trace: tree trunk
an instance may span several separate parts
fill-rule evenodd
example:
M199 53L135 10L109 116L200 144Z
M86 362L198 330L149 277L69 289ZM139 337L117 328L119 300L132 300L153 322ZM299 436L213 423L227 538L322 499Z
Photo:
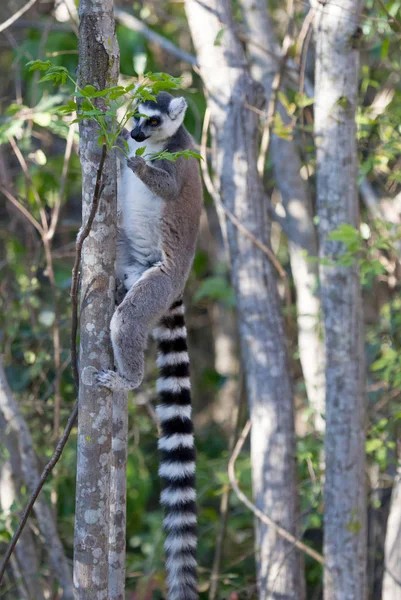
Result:
M273 268L265 255L228 220L227 227L233 284L236 292L240 339L252 422L251 454L255 503L260 509L293 534L297 535L298 508L296 482L293 398L281 312ZM258 240L269 246L270 229L261 181L256 169L258 125L257 115L245 105L262 106L263 92L251 78L244 64L246 59L234 34L230 11L226 0L187 0L186 7L189 24L198 57L202 79L207 90L212 118L212 131L215 175L218 191L225 205ZM300 554L271 528L257 521L256 528L256 552L260 600L297 599L305 597Z
M20 505L21 497L21 489L24 483L21 468L21 460L16 432L9 428L3 413L0 408L0 439L6 451L0 455L0 510L5 520L5 525L9 533L12 534L12 512L15 511L15 507ZM38 559L38 549L35 544L35 540L28 525L23 531L16 547L14 555L10 561L16 588L21 599L26 600L45 600L44 592L40 575Z
M358 29L362 3L358 0L340 0L334 4L319 4L315 24L316 46L315 109L315 133L317 152L317 199L319 223L320 258L327 262L320 265L321 292L326 344L326 428L325 451L326 465L324 535L324 553L327 567L324 578L325 600L366 599L366 545L365 432L365 411L363 318L359 272L356 261L349 267L326 264L340 259L343 249L342 244L328 239L331 232L346 222L359 229L359 211L357 181L358 164L357 159L355 114L357 103L359 55L353 35Z
M393 487L391 501L390 513L388 518L385 545L385 570L382 589L382 600L395 600L401 596L401 547L400 543L401 535L401 474L399 468Z
M80 364L78 444L75 534L74 547L74 582L77 599L104 599L108 597L109 560L110 488L112 429L112 394L104 388L97 387L92 380L93 369L113 369L113 356L109 336L109 323L114 310L114 273L116 230L116 157L111 153L106 157L102 178L104 186L97 213L89 236L84 244L81 283ZM101 89L117 84L119 71L119 53L116 39L112 0L104 0L101 4L95 0L81 0L79 8L79 83L81 87L89 84ZM83 223L87 220L91 207L100 155L100 149L97 143L99 131L94 121L86 121L80 125L80 157L82 169L82 195Z
M10 459L10 464L14 463L14 473L17 468L16 463L20 466L22 480L30 494L36 489L39 478L37 459L33 447L32 439L27 425L9 388L1 361L0 362L0 408L1 416L7 426L6 445L8 441L14 446L9 448L12 452ZM51 509L43 498L39 496L34 505L34 510L41 535L48 553L50 566L52 575L58 580L63 591L63 600L73 600L73 590L71 572L60 540L58 536L55 522ZM21 541L25 540L29 533L27 528L22 536ZM30 585L30 591L34 590L37 583ZM18 546L20 542L16 546L17 559L19 560ZM23 568L28 568L28 563L24 563ZM1 503L4 507L4 498ZM39 594L35 598L41 598ZM32 573L35 578L36 573Z
M318 253L316 234L312 219L312 204L308 188L300 174L301 163L298 150L294 141L281 138L273 134L270 147L275 179L280 192L285 213L285 232L288 238L291 267L296 293L299 354L309 403L314 412L314 420L316 431L324 432L325 422L323 418L325 397L324 362L324 343L319 334L320 316L320 301L318 297L318 265L308 260L309 256L316 257ZM271 93L274 76L279 67L278 46L274 30L265 0L241 0L242 9L248 32L247 48L252 65L252 75L264 85L267 102L271 99ZM289 118L279 101L278 110L284 123L288 124Z
M112 441L112 456L110 490L110 519L109 542L109 567L108 600L124 600L125 580L126 530L126 475L128 432L128 417L127 392L116 392L113 399L112 418L113 422Z

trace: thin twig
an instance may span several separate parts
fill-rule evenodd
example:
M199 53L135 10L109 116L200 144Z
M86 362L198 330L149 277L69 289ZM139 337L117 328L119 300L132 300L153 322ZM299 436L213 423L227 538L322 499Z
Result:
M14 138L10 136L9 141L14 153L18 160L27 180L31 184L35 200L38 207L42 222L41 231L41 237L46 259L46 269L52 291L54 310L53 339L53 348L55 372L55 379L54 386L55 390L53 435L57 440L61 400L61 382L60 371L61 359L60 330L59 326L60 318L58 306L58 292L55 277L51 247L51 239L55 233L49 234L50 229L45 210L38 192L33 183L29 168ZM57 225L58 215L57 203L55 209L57 216L53 221L54 231ZM48 34L45 31L43 35Z
M107 150L105 145L103 145L98 169L91 210L85 227L79 232L77 240L75 260L72 272L72 278L71 293L73 313L72 318L71 345L71 362L75 383L78 390L79 384L79 377L77 357L77 346L76 342L78 326L78 303L79 269L81 260L83 244L90 232L97 210L99 202L103 189L102 178L103 168L106 157Z
M300 60L302 55L305 43L306 38L310 29L313 24L313 20L315 15L315 9L313 6L308 12L304 20L299 34L296 43L296 55L295 59L297 64L300 65Z
M26 12L38 1L36 0L29 0L26 4L17 11L8 19L1 24L0 25L0 33L9 27L16 21Z
M390 22L394 23L401 32L401 23L392 15L391 14L382 0L377 0L380 6L387 16Z
M0 190L4 195L21 213L39 233L42 238L44 234L42 227L26 208L8 191L4 186L0 186Z
M57 227L61 206L64 199L66 187L66 183L73 144L74 135L76 130L75 124L71 124L69 130L67 137L62 172L58 197L52 212L48 235L49 239L53 238Z
M325 561L322 555L315 551L299 540L285 529L276 523L267 515L255 506L242 491L239 487L235 472L235 464L245 441L251 428L251 421L248 420L238 440L228 464L228 475L233 489L240 501L248 507L257 518L265 524L271 527L282 537L309 556L321 564L325 566Z
M41 491L49 475L58 461L74 425L78 412L78 403L77 401L69 418L62 436L54 452L52 457L45 467L42 473L39 481L35 489L32 493L28 502L25 508L19 524L7 549L3 560L0 567L0 584L3 577L8 563L24 528L35 502Z
M220 569L224 546L224 541L226 533L229 509L229 502L231 490L231 485L226 485L220 501L219 528L216 540L214 558L210 579L209 600L215 600L217 591ZM238 436L245 396L244 389L244 376L241 368L238 380L238 393L236 411L234 411L232 422L232 429L228 445L228 451L230 456L236 443Z
M305 82L306 66L309 45L312 37L313 29L313 21L315 17L315 10L313 7L307 14L302 30L304 28L304 36L302 40L302 44L299 48L299 96L302 97L304 93ZM302 143L301 152L303 155L302 147L306 146L306 137L304 127L305 117L305 111L302 102L299 111L299 122L301 129ZM307 169L308 173L308 178L310 177L309 168L306 158L303 162Z
M32 493L28 502L23 512L20 522L8 547L0 567L0 584L2 580L8 563L33 507L48 477L59 460L73 427L78 414L78 402L76 402L63 433L50 460L45 467L35 489ZM97 177L91 210L88 220L83 230L79 233L76 246L76 256L72 276L72 285L71 294L73 302L73 306L72 325L75 330L75 334L74 341L76 342L76 337L78 318L77 312L78 308L78 294L79 268L81 259L83 243L90 232L97 210L103 189L103 185L101 181L104 163L106 156L106 146L103 146L102 153L97 173ZM75 380L78 388L80 378L76 378L75 370L77 370L76 353L76 344L74 344L75 356L75 363L72 364Z
M123 10L115 8L115 18L117 22L131 30L142 34L145 38L154 43L176 57L192 65L198 65L197 60L195 56L186 52L175 45L171 41L150 29L149 27L140 20L129 13Z
M27 164L24 157L19 148L13 136L9 136L9 142L15 154L27 180L32 187L33 196L38 207L41 220L42 228L46 237L48 233L48 225L47 220L46 213L42 205L40 197L36 188L34 184Z
M207 168L206 153L206 143L207 135L210 119L210 108L208 107L205 112L201 148L201 154L204 159L202 162L202 172L205 184L208 191L214 200L217 207L224 211L226 215L239 231L249 238L268 258L279 274L284 280L288 277L272 250L255 237L223 203L220 198L220 196L211 179Z
M293 42L293 38L292 34L294 15L294 0L288 0L288 19L287 30L283 41L280 60L277 71L273 79L270 97L267 110L267 115L262 137L260 149L257 164L257 168L260 176L262 177L264 172L265 164L271 140L271 132L278 102L278 95L284 74L289 52Z

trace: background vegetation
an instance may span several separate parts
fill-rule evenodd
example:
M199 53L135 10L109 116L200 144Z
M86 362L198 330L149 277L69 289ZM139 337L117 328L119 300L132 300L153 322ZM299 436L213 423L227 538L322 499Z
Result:
M78 133L56 109L70 98L70 92L47 83L38 85L38 72L30 72L25 63L39 58L66 67L74 78L77 66L77 34L74 2L40 2L0 34L0 192L1 352L7 380L30 429L39 462L42 466L53 451L76 397L70 362L69 340L71 321L70 285L76 235L81 223L81 172L77 154ZM400 153L401 145L401 100L400 79L401 2L366 0L357 40L361 53L358 116L359 187L362 216L360 230L344 226L331 238L343 242L347 251L340 257L343 265L359 262L363 289L367 397L367 449L369 594L372 599L381 598L386 527L399 458L401 360L400 239L401 199ZM220 501L229 488L227 465L236 432L246 419L246 405L236 325L236 304L214 202L205 188L205 206L197 252L186 295L197 438L200 541L199 554L202 597L207 597L217 538L222 519ZM158 476L157 432L151 407L155 400L155 350L151 344L146 380L138 395L150 404L141 407L129 401L129 436L127 502L127 595L134 600L161 599L164 587L164 563ZM305 543L322 552L323 427L316 425L316 411L310 406L299 357L294 282L281 197L269 155L265 173L266 188L277 216L272 227L272 246L286 275L279 282L295 394L298 479L301 508L301 532ZM121 82L128 85L140 73L159 70L182 78L182 92L189 106L185 123L199 146L206 103L198 70L183 54L170 52L156 40L130 27L127 12L195 60L183 3L170 1L117 2L117 33L121 55ZM293 139L301 151L301 174L314 199L316 158L313 131L313 101L308 98L308 84L314 77L314 41L304 23L310 5L302 0L295 2L290 60L299 65L303 82L296 90L283 84L279 96L288 118L275 114L272 131L281 139ZM256 598L253 514L231 492L219 575L218 598ZM67 558L72 561L75 493L76 435L74 431L53 476L43 492L51 505ZM0 551L5 548L27 497L24 484L10 504L0 488ZM322 566L308 556L304 559L308 600L322 598ZM40 586L54 597L58 597L44 545L36 539ZM252 497L249 450L246 445L235 466L242 491ZM267 2L278 40L286 35L287 10L281 2ZM10 570L1 598L32 598L27 588L23 597L16 570ZM40 224L55 215L53 236L40 231L14 206L12 197ZM17 9L20 3L8 1L0 6L0 23ZM237 30L246 32L240 10L234 1ZM2 444L0 459L4 464L10 456ZM32 519L31 530L37 535L36 522Z

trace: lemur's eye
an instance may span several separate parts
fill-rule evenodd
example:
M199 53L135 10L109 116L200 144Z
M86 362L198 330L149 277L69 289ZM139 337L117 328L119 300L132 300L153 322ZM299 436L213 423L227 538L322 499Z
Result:
M149 120L151 126L155 126L159 125L159 120L155 118L151 118L150 121Z

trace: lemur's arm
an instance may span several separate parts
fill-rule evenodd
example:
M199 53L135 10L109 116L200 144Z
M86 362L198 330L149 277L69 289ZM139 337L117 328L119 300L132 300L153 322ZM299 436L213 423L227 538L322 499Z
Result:
M175 163L165 160L157 161L157 166L147 164L142 157L136 156L127 160L127 165L150 190L167 202L178 198L182 187L182 176L183 166L181 158Z

